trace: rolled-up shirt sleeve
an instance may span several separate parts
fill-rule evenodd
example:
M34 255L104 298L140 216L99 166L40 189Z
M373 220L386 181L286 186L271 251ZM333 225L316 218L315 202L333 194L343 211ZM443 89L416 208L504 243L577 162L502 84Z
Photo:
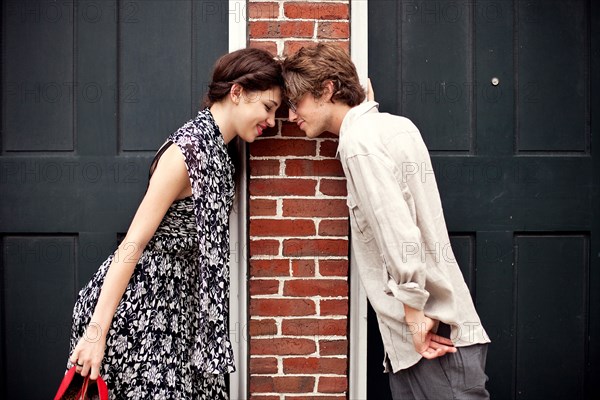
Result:
M408 202L413 201L407 185L403 185L396 177L393 166L387 164L374 154L360 154L346 158L348 186L356 201L358 207L372 231L384 264L385 290L401 302L415 309L423 310L430 293L425 289L426 275L424 256L422 257L422 246L421 233L412 214Z

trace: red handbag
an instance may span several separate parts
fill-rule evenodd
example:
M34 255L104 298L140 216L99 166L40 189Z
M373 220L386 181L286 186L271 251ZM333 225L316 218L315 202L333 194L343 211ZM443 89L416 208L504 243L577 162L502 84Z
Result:
M66 373L56 394L53 400L108 400L108 390L106 384L100 375L97 380L89 380L89 375L85 377L82 376L76 372L76 366L74 366Z

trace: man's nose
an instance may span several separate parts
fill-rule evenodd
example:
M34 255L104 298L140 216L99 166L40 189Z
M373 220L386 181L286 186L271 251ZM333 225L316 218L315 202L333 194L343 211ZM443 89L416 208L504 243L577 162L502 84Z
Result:
M289 109L288 117L289 121L293 122L297 119L298 115L291 109Z

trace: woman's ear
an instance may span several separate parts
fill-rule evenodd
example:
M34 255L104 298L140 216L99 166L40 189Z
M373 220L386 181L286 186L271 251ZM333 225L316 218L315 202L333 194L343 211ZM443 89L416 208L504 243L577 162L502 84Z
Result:
M229 95L233 103L237 105L240 101L242 95L243 89L239 84L235 83L231 87Z

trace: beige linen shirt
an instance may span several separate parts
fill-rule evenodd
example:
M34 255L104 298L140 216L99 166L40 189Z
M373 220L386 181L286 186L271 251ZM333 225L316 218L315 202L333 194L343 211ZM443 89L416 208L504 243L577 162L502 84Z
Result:
M439 194L428 151L417 128L409 119L385 113L379 113L376 102L367 102L351 109L341 124L338 152L347 180L348 202L351 224L352 254L371 305L376 312L385 350L394 372L415 365L423 357L414 350L410 327L405 322L403 304L424 311L425 315L451 326L451 338L457 347L489 342L451 248Z

